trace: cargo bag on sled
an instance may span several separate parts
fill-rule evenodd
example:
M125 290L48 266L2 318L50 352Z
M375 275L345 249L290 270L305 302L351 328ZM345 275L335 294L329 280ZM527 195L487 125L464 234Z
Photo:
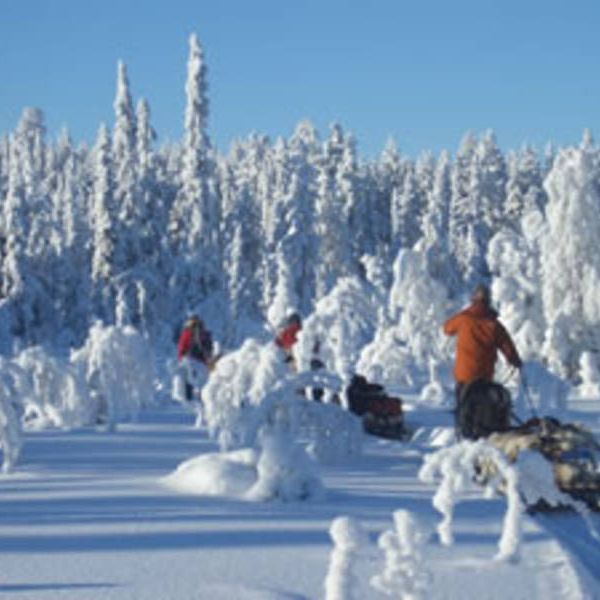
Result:
M509 430L510 424L512 407L510 393L501 384L480 380L475 380L462 386L458 395L455 420L457 438L475 440L481 438L488 437L491 433Z
M350 411L362 417L363 427L366 432L381 437L398 439L403 437L405 433L403 420L402 401L398 398L387 395L383 386L368 382L364 376L354 375L346 391Z
M599 468L600 446L592 433L581 425L572 423L563 423L552 417L532 419L506 431L493 434L487 439L491 444L503 452L511 462L516 460L520 452L526 450L538 452L551 463L557 488L577 500L583 501L591 510L600 511L600 472ZM534 508L543 509L551 508L547 503L541 502Z

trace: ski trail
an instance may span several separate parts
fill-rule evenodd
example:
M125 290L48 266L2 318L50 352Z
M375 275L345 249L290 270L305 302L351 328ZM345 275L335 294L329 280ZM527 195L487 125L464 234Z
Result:
M585 522L579 515L571 513L554 513L552 514L538 514L533 518L555 538L560 545L570 556L574 564L576 571L580 574L584 571L582 575L584 580L589 578L594 580L596 586L600 585L600 543L592 537ZM593 515L594 524L599 524L600 520L597 515Z

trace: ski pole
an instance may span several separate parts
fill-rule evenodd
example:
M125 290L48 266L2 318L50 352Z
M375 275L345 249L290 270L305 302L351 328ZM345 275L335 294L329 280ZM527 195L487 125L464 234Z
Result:
M530 394L525 375L524 371L521 367L521 382L523 389L524 396L527 404L532 414L534 419L538 419L538 416Z

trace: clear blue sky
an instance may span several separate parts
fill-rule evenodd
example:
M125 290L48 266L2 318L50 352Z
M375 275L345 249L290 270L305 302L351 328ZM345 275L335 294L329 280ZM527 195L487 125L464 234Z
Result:
M225 151L232 139L254 132L288 136L298 121L309 117L325 137L329 123L336 120L356 135L362 156L378 155L388 137L394 137L402 151L414 156L424 149L455 151L464 132L493 128L503 149L516 147L526 140L541 148L549 139L559 144L577 143L584 127L600 132L600 1L478 0L170 0L135 2L128 0L3 0L0 6L0 134L13 130L23 106L36 106L44 110L51 135L67 124L74 139L92 141L101 121L111 125L117 59L126 61L134 99L144 96L150 104L153 124L161 142L181 137L184 103L184 86L189 34L196 31L205 51L209 72L211 110L209 132L214 143Z

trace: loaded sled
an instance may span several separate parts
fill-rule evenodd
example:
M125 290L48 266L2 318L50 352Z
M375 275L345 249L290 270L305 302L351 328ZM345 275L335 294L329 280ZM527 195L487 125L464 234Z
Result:
M402 439L405 435L403 412L401 399L387 395L383 386L368 382L366 378L360 375L354 375L349 385L346 389L346 394L350 411L361 417L364 429L367 433L377 436L392 439Z
M499 384L477 381L465 387L458 399L456 414L457 437L472 439L485 438L491 444L503 452L511 462L515 462L521 450L537 451L552 464L555 483L558 489L575 499L584 502L591 510L600 511L600 445L591 432L579 424L563 423L553 417L533 418L516 426L511 424L512 408L509 392ZM536 509L546 509L551 507L542 503L535 506Z

